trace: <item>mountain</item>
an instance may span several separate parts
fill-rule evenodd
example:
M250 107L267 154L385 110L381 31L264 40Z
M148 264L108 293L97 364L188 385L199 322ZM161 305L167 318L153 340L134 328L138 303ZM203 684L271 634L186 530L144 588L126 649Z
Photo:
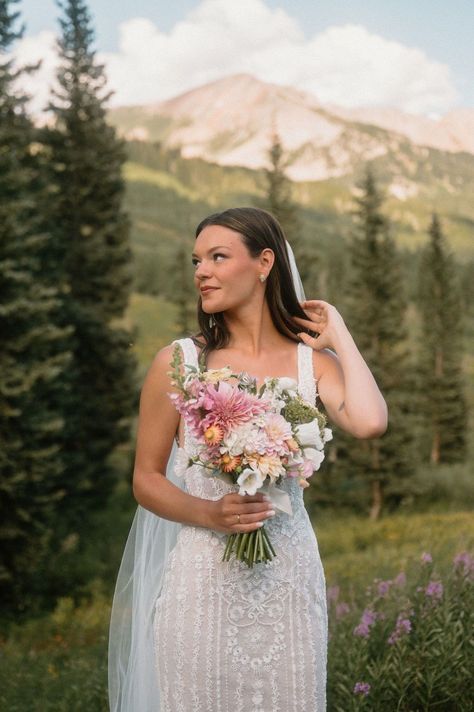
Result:
M110 118L125 138L146 141L159 141L166 149L179 149L182 158L199 158L224 166L241 166L257 170L265 165L272 133L276 129L288 156L288 175L295 181L321 181L353 174L354 165L386 156L403 156L406 163L416 164L426 158L426 148L446 153L466 153L474 155L474 109L462 109L450 112L439 120L407 114L391 108L366 108L348 109L332 105L323 105L312 95L292 88L263 82L247 74L238 74L215 81L154 105L116 108L110 112ZM394 188L402 199L417 190L416 182L407 176Z

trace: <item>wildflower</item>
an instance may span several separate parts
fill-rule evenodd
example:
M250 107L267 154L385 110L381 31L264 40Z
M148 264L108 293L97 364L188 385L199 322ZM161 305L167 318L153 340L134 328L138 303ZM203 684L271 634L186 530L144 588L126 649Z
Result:
M423 552L421 556L421 559L422 563L427 563L425 564L432 563L432 558L431 554L427 552Z
M391 645L395 644L399 639L405 635L409 634L412 628L410 619L405 616L407 615L403 613L398 615L395 627L387 642Z
M369 694L370 690L370 684L366 682L356 682L355 687L354 685L353 693L361 695L366 696Z
M360 623L354 628L353 633L355 635L366 638L370 635L370 629L376 621L377 617L377 613L370 609L365 609L362 615Z
M406 576L405 572L401 571L393 581L394 584L398 587L403 587L406 583Z
M430 581L424 590L426 596L431 598L437 600L441 599L443 592L443 586L441 581Z
M455 569L460 570L462 569L462 574L471 578L474 577L474 558L466 551L462 551L464 552L460 552L454 557L453 562Z
M336 604L336 618L339 619L350 612L350 606L345 602L341 602Z
M334 586L328 587L327 591L327 595L328 601L332 602L336 602L338 599L340 591L340 587L336 585Z
M393 582L390 580L386 580L388 581L379 581L377 586L378 594L379 596L384 597L388 593Z

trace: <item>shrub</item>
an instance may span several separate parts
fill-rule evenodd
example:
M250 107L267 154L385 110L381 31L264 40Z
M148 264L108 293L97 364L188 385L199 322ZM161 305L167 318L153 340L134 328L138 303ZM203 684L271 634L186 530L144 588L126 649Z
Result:
M467 551L455 555L451 569L442 577L428 553L422 554L419 562L412 562L407 573L403 571L391 580L375 579L366 591L365 602L343 601L337 586L328 588L330 634L328 671L329 687L329 711L336 712L363 710L413 712L433 710L464 712L471 710L474 697L474 650L472 644L472 631L474 627L474 559Z

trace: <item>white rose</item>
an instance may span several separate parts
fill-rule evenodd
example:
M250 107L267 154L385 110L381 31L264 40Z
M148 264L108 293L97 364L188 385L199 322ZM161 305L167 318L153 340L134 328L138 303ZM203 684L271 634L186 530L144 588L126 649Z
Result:
M305 458L311 461L313 465L314 470L318 470L325 456L323 451L312 448L304 448L304 454Z
M241 495L255 495L257 490L262 486L265 479L265 477L259 470L255 470L251 468L246 468L239 476L237 482L240 486L239 493Z
M308 423L299 424L296 428L296 434L303 447L304 446L315 447L318 449L322 450L324 445L322 441L318 424L316 420L314 420Z

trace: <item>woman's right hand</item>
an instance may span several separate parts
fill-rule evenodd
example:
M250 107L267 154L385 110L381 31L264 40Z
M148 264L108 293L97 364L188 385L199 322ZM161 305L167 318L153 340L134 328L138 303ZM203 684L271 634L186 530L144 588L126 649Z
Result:
M253 495L240 495L236 493L225 494L221 499L214 501L209 501L209 517L210 523L209 528L229 534L250 532L257 529L269 518L275 515L272 503L268 496L261 493Z

